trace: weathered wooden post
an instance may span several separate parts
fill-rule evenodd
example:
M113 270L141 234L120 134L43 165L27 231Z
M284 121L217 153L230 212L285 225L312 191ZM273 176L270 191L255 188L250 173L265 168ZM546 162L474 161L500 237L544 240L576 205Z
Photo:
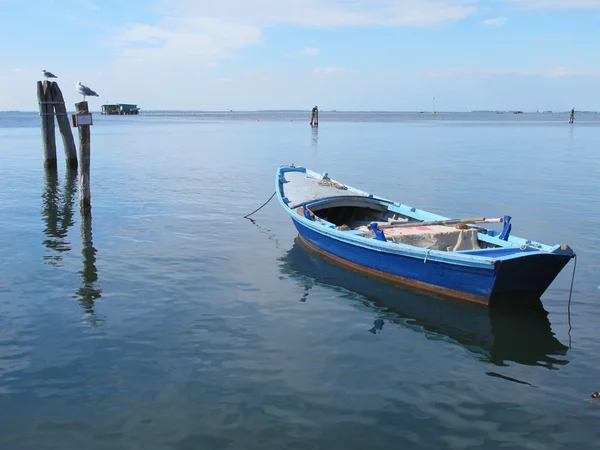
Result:
M78 164L76 147L72 132L69 123L68 116L62 93L57 83L55 82L49 82L51 95L55 113L57 120L59 129L62 139L65 153L66 165L69 168L77 168Z
M87 100L75 104L76 112L72 117L73 121L73 126L78 128L79 132L79 160L80 164L79 173L79 188L80 208L81 214L85 216L91 214L90 168L90 153L91 149L90 138L90 127L92 124L92 115L89 113Z
M63 142L67 167L72 168L77 168L77 153L75 144L71 130L69 126L66 108L61 90L56 82L46 80L37 82L37 92L41 122L42 136L44 148L44 167L49 168L56 169L57 165L55 129L54 116L56 116Z
M567 123L572 124L574 123L574 109L573 107L570 113L569 122Z
M49 87L49 81L37 81L37 93L41 126L42 137L44 150L44 167L47 169L57 169L56 147L54 123L54 112L52 104L52 96Z

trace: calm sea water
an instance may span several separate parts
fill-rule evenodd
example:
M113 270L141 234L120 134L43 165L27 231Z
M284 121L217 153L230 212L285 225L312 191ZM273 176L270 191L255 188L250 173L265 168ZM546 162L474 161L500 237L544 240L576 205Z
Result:
M131 117L96 117L92 132L92 221L80 221L76 178L60 161L58 173L44 173L38 115L0 112L0 449L399 449L593 449L599 444L600 403L589 396L600 389L598 323L600 292L600 114L576 114L575 125L567 125L567 114L321 113L319 130L309 128L308 113L154 113ZM579 254L569 317L568 301L573 265L569 264L542 298L544 311L503 312L428 296L348 273L299 247L292 224L275 200L248 219L242 218L272 196L276 166L291 163L302 165L364 190L448 216L513 216L513 234L550 243L568 243Z

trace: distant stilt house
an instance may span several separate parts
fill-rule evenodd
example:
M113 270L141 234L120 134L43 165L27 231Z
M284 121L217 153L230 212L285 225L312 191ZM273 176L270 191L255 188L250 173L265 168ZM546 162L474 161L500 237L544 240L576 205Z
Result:
M139 114L140 109L134 104L106 104L101 106L101 114L106 115L135 115Z

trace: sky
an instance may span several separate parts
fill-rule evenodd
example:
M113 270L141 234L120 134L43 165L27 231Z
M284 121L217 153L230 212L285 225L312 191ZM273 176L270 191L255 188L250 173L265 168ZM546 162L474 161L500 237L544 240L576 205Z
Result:
M37 111L35 82L42 79L42 68L54 73L68 104L81 100L75 89L77 80L97 91L100 97L89 99L91 110L99 110L101 103L136 103L144 110L253 110L310 109L317 104L321 110L400 111L428 111L434 108L438 111L507 110L537 111L600 110L600 0L0 0L0 110Z

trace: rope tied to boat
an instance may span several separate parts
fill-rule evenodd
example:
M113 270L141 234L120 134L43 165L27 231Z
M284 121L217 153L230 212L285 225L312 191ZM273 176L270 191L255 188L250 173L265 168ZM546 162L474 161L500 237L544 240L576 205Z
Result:
M570 314L571 302L572 294L574 282L575 273L577 264L577 256L575 253L573 257L574 261L574 265L573 269L571 282L569 294L568 305L568 324L569 348L571 348L571 328L572 330L571 321L571 312Z
M541 246L530 243L520 244L520 250L524 251L525 250L528 248L532 248L541 251L547 251Z
M348 190L347 186L344 185L340 183L335 182L328 177L326 173L318 183L320 185L324 185L328 186L342 190Z
M248 218L253 214L257 212L269 203L276 194L276 192L274 192L268 200L262 205L258 208L252 212L243 217L245 218Z
M432 249L433 248L429 248L426 252L424 260L424 263L428 262L427 261L428 256Z

